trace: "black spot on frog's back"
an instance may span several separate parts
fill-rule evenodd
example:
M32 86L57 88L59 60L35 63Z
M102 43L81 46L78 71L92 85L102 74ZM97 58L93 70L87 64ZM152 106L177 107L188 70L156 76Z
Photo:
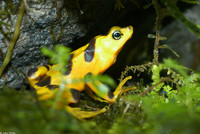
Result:
M36 83L36 85L41 87L45 86L49 86L51 82L51 77L49 76L43 80L40 81Z
M33 68L29 70L27 74L28 76L29 77L30 77L34 74L36 74L34 73L38 71L38 68Z
M48 89L51 90L58 89L59 87L59 85L47 85Z
M66 65L67 71L66 70L65 75L69 75L72 69L73 63L72 61L73 55L72 53L70 56L70 59L68 65Z
M30 77L35 74L38 70L38 68L33 68L29 70L27 74L28 77ZM49 68L50 69L48 65L44 65L44 66L49 72Z
M44 65L44 66L49 72L49 68L50 69L48 65Z
M91 62L93 60L95 52L95 44L96 40L94 37L89 43L89 44L86 49L84 53L84 58L86 62Z

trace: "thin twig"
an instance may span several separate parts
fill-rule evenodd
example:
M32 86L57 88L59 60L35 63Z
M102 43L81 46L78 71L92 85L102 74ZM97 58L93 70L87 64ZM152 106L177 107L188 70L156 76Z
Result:
M165 8L161 8L160 4L159 4L158 0L153 0L152 2L154 6L156 12L156 16L155 27L156 33L154 47L153 56L154 54L153 63L157 64L159 63L158 59L159 61L159 44L160 40L163 40L163 37L160 36L161 22L162 24L163 19L166 15L167 13Z
M129 108L130 107L130 103L127 103L126 106L123 111L122 117L122 119Z
M143 96L150 92L153 88L166 81L170 81L171 79L168 77L166 78L161 79L158 83L157 83L153 85L148 89L144 92L143 91L140 95L139 93L139 96Z
M27 0L23 0L26 10L29 11L36 13L44 14L44 12L38 11L34 9L29 7L27 3Z
M21 3L20 9L19 13L18 18L15 29L10 45L8 48L5 59L4 60L0 69L0 79L1 77L3 73L3 72L9 63L11 59L12 55L12 52L17 40L19 36L21 23L22 21L25 10L25 8L24 3Z

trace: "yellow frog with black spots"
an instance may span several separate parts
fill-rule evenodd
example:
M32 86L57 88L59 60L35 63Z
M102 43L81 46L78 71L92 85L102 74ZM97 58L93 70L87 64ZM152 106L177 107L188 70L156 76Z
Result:
M110 103L114 103L119 95L122 91L122 87L127 80L131 79L131 75L120 82L120 83L113 93L109 88L105 85L99 81L92 82L88 82L80 81L77 83L69 83L74 79L82 79L88 74L92 75L96 75L101 74L108 69L111 65L115 63L118 54L121 50L126 42L126 41L130 39L133 33L133 28L134 27L130 26L123 28L117 26L113 26L110 30L107 35L104 36L100 35L93 38L89 43L82 47L70 53L71 57L69 63L66 67L67 67L67 71L64 75L61 81L61 72L55 69L57 65L52 65L43 66L29 70L28 75L28 79L31 86L36 90L39 100L44 100L49 99L55 96L55 90L59 89L59 84L60 86L62 80L66 80L67 84L65 85L66 91L64 91L62 96L66 99L67 104L66 105L66 110L73 115L79 119L88 118L104 112L106 111L106 108L96 111L82 111L78 108L70 107L69 104L78 102L80 97L80 92L84 90L88 93L88 95L94 99Z

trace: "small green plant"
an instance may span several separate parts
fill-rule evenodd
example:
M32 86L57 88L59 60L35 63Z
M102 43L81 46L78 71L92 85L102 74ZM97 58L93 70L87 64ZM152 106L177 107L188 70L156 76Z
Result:
M49 57L49 60L50 64L58 64L58 66L57 70L59 70L63 73L64 73L68 70L65 70L68 68L64 67L67 65L70 58L70 50L71 52L70 48L65 47L60 45L55 45L54 51L52 51L45 47L42 48L41 51L45 56Z

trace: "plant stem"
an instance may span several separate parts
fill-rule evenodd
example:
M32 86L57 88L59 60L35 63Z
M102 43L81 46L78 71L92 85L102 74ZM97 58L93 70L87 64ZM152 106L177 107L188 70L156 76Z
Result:
M9 63L12 57L12 52L17 40L19 36L20 31L20 27L23 17L25 10L25 8L24 3L21 3L20 9L19 13L18 18L15 29L10 45L8 48L5 59L4 60L0 69L0 79L5 69Z
M156 12L156 17L157 15L155 23L156 35L155 40L154 47L153 56L154 54L153 62L154 64L158 64L159 51L159 47L160 35L161 23L165 15L163 11L158 2L158 0L153 0L153 4Z
M168 77L161 79L159 82L153 85L148 89L140 94L139 95L139 96L143 96L150 92L153 88L166 81L168 81L172 80Z

